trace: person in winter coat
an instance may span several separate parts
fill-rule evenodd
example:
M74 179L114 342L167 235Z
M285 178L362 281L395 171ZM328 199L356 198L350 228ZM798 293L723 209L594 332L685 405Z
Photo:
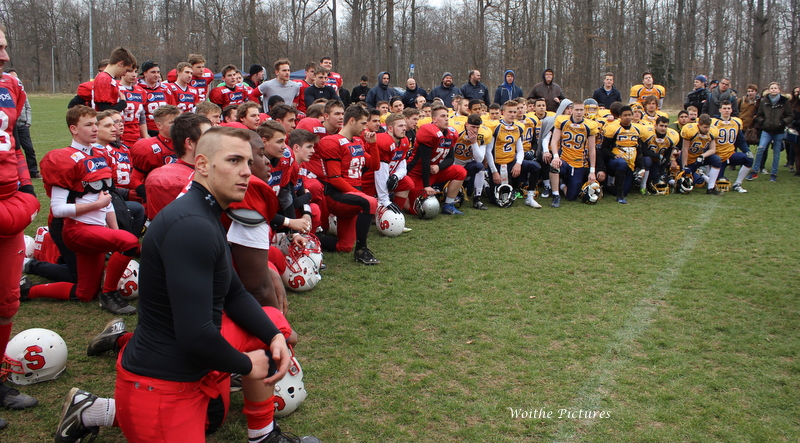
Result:
M524 96L521 88L515 84L515 74L513 70L507 70L504 75L505 79L504 83L499 86L496 90L494 99L494 103L502 106L507 101Z
M488 89L488 87L481 82L481 73L477 70L469 70L469 81L463 85L460 89L464 98L472 100L473 99L477 99L482 100L487 107L491 104Z
M688 93L684 105L684 110L688 109L689 106L694 106L699 110L703 108L708 97L707 78L705 75L698 75L694 80L694 89Z
M377 108L377 103L381 101L389 101L393 96L397 95L395 90L389 87L390 78L391 78L389 73L385 71L378 74L378 84L367 93L366 102L371 108Z
M554 76L554 71L547 67L542 74L542 81L534 86L528 98L544 98L547 104L547 112L556 112L560 103L565 97L562 88L557 84L553 82Z
M773 158L770 181L777 181L777 173L786 127L794 121L794 115L788 98L780 93L780 87L778 83L774 82L769 85L767 93L760 102L754 125L762 131L754 165L759 165L766 149L771 141L773 148ZM756 168L749 175L747 179L751 180L758 177Z
M436 98L440 98L446 107L453 109L452 99L456 95L462 95L460 89L454 86L452 74L449 72L445 72L442 77L441 85L433 89L428 96L428 100L432 101Z
M416 107L416 101L417 97L423 97L427 100L427 94L424 88L418 86L414 78L408 78L406 85L406 90L402 97L403 104L405 108L411 108Z

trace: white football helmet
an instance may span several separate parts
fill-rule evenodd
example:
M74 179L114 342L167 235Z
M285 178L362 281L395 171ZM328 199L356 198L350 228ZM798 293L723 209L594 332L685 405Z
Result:
M432 219L439 215L441 211L441 205L435 196L430 196L422 195L415 200L415 210L418 216L423 219Z
M27 235L24 235L25 251L25 257L28 258L32 259L34 256L35 246L36 244L34 238Z
M405 218L403 214L383 206L379 206L376 212L376 223L379 233L388 237L396 237L402 234L405 227Z
M302 292L309 291L314 288L321 279L318 266L311 254L307 248L301 248L294 243L290 243L289 254L285 257L287 265L286 269L281 277L286 287L293 292Z
M5 380L10 378L14 383L21 385L31 384L55 379L65 371L68 354L66 343L58 334L50 330L38 328L24 330L18 334L8 343L0 371L0 379Z
M513 205L516 198L516 193L512 186L505 183L500 185L496 186L495 191L495 200L497 205L503 208L507 208Z
M289 369L285 376L275 384L274 393L275 410L274 414L276 418L282 418L294 412L305 399L307 396L303 381L303 372L296 358L292 356Z
M139 295L139 285L138 281L139 275L139 263L135 260L131 259L119 282L118 289L119 294L125 299L128 300L137 299Z

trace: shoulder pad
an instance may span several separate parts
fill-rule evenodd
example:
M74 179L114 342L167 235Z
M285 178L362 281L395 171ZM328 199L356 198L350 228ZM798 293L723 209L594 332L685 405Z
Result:
M242 208L234 209L228 208L225 213L234 221L245 226L256 227L266 222L266 219L258 212L254 210Z

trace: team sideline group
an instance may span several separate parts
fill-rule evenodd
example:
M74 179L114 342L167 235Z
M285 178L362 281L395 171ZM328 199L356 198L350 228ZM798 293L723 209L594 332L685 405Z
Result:
M322 251L353 252L356 261L369 266L381 263L368 246L368 233L373 222L382 234L395 237L406 232L404 213L431 219L439 214L458 216L468 200L474 210L487 210L487 203L509 208L521 196L529 208L542 208L536 198L552 198L550 206L557 209L564 200L595 204L608 192L624 205L633 187L645 196L687 192L704 185L707 194L744 193L743 180L752 178L753 157L744 136L740 101L729 91L730 79L698 99L707 79L698 75L694 99L673 126L661 108L666 92L647 71L631 90L629 104L623 104L610 73L591 99L574 102L566 98L548 68L526 100L509 70L491 102L477 70L469 71L470 82L457 89L449 72L429 94L410 78L403 93L389 86L391 74L382 72L374 89L362 84L347 92L328 58L305 65L306 78L293 82L288 59L274 63L275 78L264 82L264 68L254 64L246 81L234 65L224 67L220 86L201 55L192 54L167 75L172 82L163 84L159 64L149 60L140 65L128 50L117 47L94 80L81 85L66 114L72 145L46 153L39 165L50 204L49 226L37 235L37 257L25 259L22 232L39 208L21 149L0 150L0 196L4 219L0 254L28 274L39 274L53 283L33 285L17 273L3 273L5 295L0 306L0 344L5 349L19 302L37 299L97 301L104 310L120 315L140 314L136 333L128 333L121 318L113 319L89 345L89 356L118 351L116 398L101 398L74 387L66 398L54 441L78 441L106 426L120 426L128 441L201 441L221 424L228 409L232 373L240 375L250 442L316 441L315 437L296 438L280 431L273 417L293 411L306 395L281 396L281 386L302 390L302 373L291 349L298 339L286 320L286 290L309 291L321 280ZM759 144L758 157L793 120L791 108L774 82L749 118L773 138ZM1 104L12 128L26 94L18 80L3 74L0 84L13 98ZM35 405L37 400L0 384L2 405L17 409ZM128 303L131 278L141 296L137 308ZM739 168L734 182L724 178L728 166ZM64 368L57 365L41 379L57 377ZM15 374L26 373L23 358ZM131 259L140 253L141 265Z

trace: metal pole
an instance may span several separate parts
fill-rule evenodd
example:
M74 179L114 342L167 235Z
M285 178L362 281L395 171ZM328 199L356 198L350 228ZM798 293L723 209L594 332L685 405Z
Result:
M93 78L94 76L93 72L94 68L93 54L93 29L92 25L93 19L93 9L94 1L90 0L89 21L89 78Z
M55 47L53 45L51 48L51 67L52 87L53 93L54 95L56 91L55 82L55 68L54 55L54 51Z
M242 38L241 47L241 63L240 67L242 72L242 75L244 75L244 55L245 47L244 49L245 40L249 39L247 38L249 37L244 37Z

